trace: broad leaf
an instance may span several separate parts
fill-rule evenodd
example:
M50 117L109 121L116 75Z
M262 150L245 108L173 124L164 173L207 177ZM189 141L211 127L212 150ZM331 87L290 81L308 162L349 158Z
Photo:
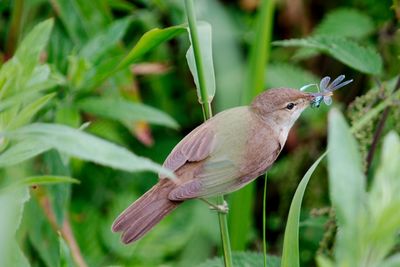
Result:
M5 192L0 192L0 208L2 215L0 222L0 266L14 266L21 267L30 266L15 240L15 234L20 224L23 212L24 204L29 198L29 194L26 188Z
M54 148L68 155L118 169L129 171L141 171L148 170L163 173L170 177L173 176L169 171L148 159L137 156L128 150L124 148L111 143L76 129L61 125L40 123L36 123L25 126L7 134L8 138L19 141L40 143L44 146ZM35 149L40 150L40 146Z
M363 175L360 154L355 139L352 135L348 126L342 114L336 109L332 109L329 114L328 151L328 162L329 182L330 198L334 209L335 209L339 231L337 236L335 256L341 259L351 266L356 263L358 249L356 241L360 236L359 232L361 228L359 224L360 219L364 216L365 212L366 188L366 179Z
M314 163L305 174L297 188L290 207L289 213L285 230L283 248L282 256L281 261L281 267L296 267L300 266L299 249L299 225L300 217L301 205L305 190L310 179L317 166L318 166L321 160L325 157L326 153L323 153Z
M362 12L356 9L344 8L340 8L331 11L327 14L313 32L313 35L332 35L353 38L360 39L366 36L371 33L374 29L374 25L372 20L369 16Z
M10 146L7 150L0 154L0 167L11 166L19 163L34 157L52 148L50 145L42 144L44 143L38 140L26 139L15 143Z
M135 103L121 99L97 98L87 98L81 101L77 104L79 108L87 112L107 118L117 120L123 123L131 123L140 121L144 121L155 124L169 127L174 128L178 128L178 125L174 119L165 113L154 108L140 103Z
M382 70L382 59L375 49L371 47L363 47L351 40L335 36L316 36L303 39L292 39L273 42L273 44L286 47L290 46L309 47L328 54L336 59L349 66L364 73L376 75L380 74Z

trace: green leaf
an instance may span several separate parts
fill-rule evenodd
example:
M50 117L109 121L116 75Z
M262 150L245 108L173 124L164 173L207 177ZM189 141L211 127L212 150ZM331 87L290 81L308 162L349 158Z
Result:
M0 167L11 166L17 164L34 157L52 148L50 145L46 145L41 142L37 140L22 140L12 145L7 150L0 154Z
M359 39L364 38L374 30L374 25L372 20L369 16L362 12L356 9L344 8L340 8L331 11L325 16L321 22L316 28L313 33L313 35L333 35L352 38Z
M36 25L28 34L23 40L19 46L15 54L14 58L20 59L22 64L31 64L27 65L32 71L37 64L40 54L44 49L49 39L52 28L54 23L54 19L48 19Z
M38 198L34 198L26 204L25 210L25 214L24 223L28 225L28 229L27 233L29 240L30 245L33 247L36 256L35 259L40 258L43 263L42 266L50 267L57 266L60 257L59 252L59 246L57 238L57 232L53 229L42 208L39 203L40 200ZM47 198L47 195L43 196ZM58 227L62 228L62 225Z
M61 267L74 267L75 265L72 257L71 252L68 246L63 238L62 237L60 233L58 237L59 242L60 254L60 262L58 266Z
M320 267L334 267L334 263L328 258L325 256L321 254L319 256L318 254L316 258L317 266Z
M296 267L300 266L299 249L299 225L300 217L301 205L305 190L310 179L313 173L320 162L325 156L326 152L318 158L305 174L297 188L290 207L289 213L285 230L283 248L281 262L281 267Z
M331 56L350 67L351 67L363 73L377 75L382 72L382 58L373 47L363 47L351 40L335 36L315 36L303 39L292 39L273 42L273 44L286 47L293 46L306 47L313 48L319 51L327 54Z
M135 122L141 121L145 121L154 124L161 125L173 128L178 128L177 122L171 117L165 113L154 108L140 103L135 103L121 99L112 99L108 98L90 97L78 102L77 106L81 109L87 112L107 118L116 120L127 124L131 124Z
M201 50L202 60L207 91L208 102L211 103L215 94L215 87L216 89L214 67L212 53L212 29L210 24L206 22L200 22L197 26L198 33L199 39L199 49ZM195 83L197 90L198 99L200 103L202 103L200 87L197 69L193 49L193 45L191 44L186 54L187 62ZM192 44L189 28L188 30L189 38Z
M137 61L147 53L156 47L160 44L169 40L180 34L184 33L187 28L181 25L177 25L179 26L174 26L163 29L156 28L151 30L147 32L142 36L138 42L132 49L126 57L121 61L117 67L116 71L127 67L131 64Z
M101 57L106 51L114 46L119 42L120 42L132 20L129 16L126 18L120 19L115 21L111 24L103 31L98 34L94 37L90 39L88 43L83 46L79 54L83 57L91 61L95 61Z
M400 138L396 132L392 131L384 138L381 156L380 163L373 181L368 200L369 213L370 217L367 223L369 232L367 241L369 245L375 252L375 259L380 260L390 252L395 244L395 238L400 228L400 214L397 212L400 207L400 197L398 193L400 189L400 167L399 163L400 147ZM373 258L371 255L364 256Z
M336 238L335 249L335 258L343 264L342 266L357 266L360 258L361 251L359 246L361 245L360 238L364 228L361 224L362 220L366 215L365 205L366 197L366 179L363 174L360 154L355 139L352 135L348 126L342 114L336 109L332 109L329 114L328 147L328 162L329 184L330 197L332 205L335 210L339 230Z
M14 266L21 267L29 266L28 261L27 261L15 240L15 234L17 229L19 228L23 213L24 205L29 198L29 191L25 188L6 192L0 192L0 209L2 213L2 218L0 221L0 266Z
M226 109L240 105L240 102L244 85L246 64L243 55L241 41L241 29L238 27L233 15L225 5L219 1L195 1L196 9L198 16L211 24L214 33L213 38L213 59L216 76L216 96L213 103L215 111L219 112Z
M58 183L80 183L80 181L74 178L69 177L65 176L43 175L40 175L42 176L33 176L25 178L19 179L18 181L7 186L4 190L7 190L11 188L21 187L37 185L57 184Z
M1 66L0 75L0 100L11 95L15 95L22 91L33 90L37 90L37 80L41 80L44 75L48 74L48 66L38 66L40 53L43 51L48 41L53 24L53 20L49 19L35 26L22 41L13 57Z
M251 252L234 252L232 256L233 260L233 266L238 267L263 266L264 261L263 254L259 253ZM223 267L224 265L223 258L219 257L207 261L197 266L198 267ZM267 260L267 267L278 267L280 264L280 260L277 256L268 255Z
M295 65L284 63L275 63L268 66L268 70L266 75L270 78L267 79L267 86L270 88L277 88L281 87L294 88L299 88L307 84L317 83L319 79L313 74Z
M55 93L51 93L44 96L38 99L24 107L18 114L11 122L7 127L7 128L11 130L19 127L30 122L30 121L42 107L46 105L48 101L52 99L55 95Z
M111 143L76 129L62 125L39 123L35 123L23 127L8 133L7 137L17 140L23 140L27 142L31 142L40 143L44 146L54 148L68 155L118 169L132 172L148 170L162 173L170 177L174 177L172 173L159 165L146 158L137 156L128 150L124 148Z
M21 249L16 240L12 240L11 242L10 240L9 248L10 254L6 255L9 256L4 258L5 259L0 259L0 264L6 262L3 266L23 267L27 267L31 266L28 260Z
M381 263L380 267L396 267L400 266L400 253L397 253L387 259L383 262Z

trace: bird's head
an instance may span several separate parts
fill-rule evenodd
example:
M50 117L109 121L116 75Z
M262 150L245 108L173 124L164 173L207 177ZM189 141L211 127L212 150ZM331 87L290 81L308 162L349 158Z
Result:
M283 88L278 89L270 89L258 95L253 101L251 105L252 109L265 120L273 122L283 127L291 127L305 109L314 101L317 96L322 96L333 93L329 92L325 93L306 93L295 89Z

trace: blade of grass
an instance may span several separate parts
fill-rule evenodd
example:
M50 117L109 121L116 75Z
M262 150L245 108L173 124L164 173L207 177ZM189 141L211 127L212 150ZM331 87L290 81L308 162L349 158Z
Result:
M193 4L192 0L185 0L185 6L187 14L189 29L194 55L196 66L197 74L200 90L200 96L205 120L206 120L212 117L211 103L208 97L207 84L205 79L204 70L204 66L202 60L202 56L199 43L197 27L195 13ZM226 267L232 266L232 259L228 228L227 219L226 214L218 213L221 236L224 258L224 263ZM224 202L224 197L220 195L217 199L217 204L221 206Z
M291 204L288 217L286 226L285 231L282 255L281 267L300 267L299 258L299 225L301 205L305 190L312 174L322 159L326 156L327 152L326 152L319 157L309 169L301 181L296 191Z
M242 104L245 105L249 104L252 99L264 89L265 71L270 52L270 43L273 24L273 14L275 6L275 0L263 0L261 6L261 10L259 11L257 28L256 33L256 39L251 49L246 82L246 90L243 91L242 100ZM253 223L252 214L254 199L255 184L251 183L241 190L232 194L230 198L231 213L230 214L229 223L232 233L232 248L235 250L244 250L248 239L248 234L250 231Z

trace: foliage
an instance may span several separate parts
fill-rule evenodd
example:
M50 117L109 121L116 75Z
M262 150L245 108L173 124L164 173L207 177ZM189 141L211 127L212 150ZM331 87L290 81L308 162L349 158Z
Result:
M382 59L373 47L363 47L351 40L336 36L316 36L314 37L310 37L303 39L296 39L273 42L277 45L288 46L298 46L312 48L326 53L345 64L364 73L377 75L381 73L382 69Z
M0 266L222 266L222 258L211 258L222 254L217 216L198 200L185 203L141 240L130 246L121 245L118 235L111 233L110 226L116 215L155 183L163 161L177 142L204 120L195 90L200 83L195 62L196 52L191 45L183 0L152 1L90 1L76 0L30 1L0 1L0 115L0 209L2 213L0 224ZM317 82L322 76L344 74L355 81L351 86L334 94L334 107L327 122L328 107L305 111L295 125L279 158L269 171L266 197L266 220L262 226L262 179L227 197L230 204L229 237L232 241L234 266L263 266L261 229L266 228L267 266L396 266L400 264L398 231L399 149L399 112L400 86L398 72L400 66L399 1L350 0L333 3L319 0L298 2L252 1L230 1L203 0L193 1L198 21L200 60L204 65L206 86L211 89L208 98L216 112L248 102L265 87L298 87ZM328 165L315 168L325 150L328 131ZM347 111L345 118L339 110Z
M238 252L233 254L233 260L234 266L242 267L253 266L263 266L263 255L259 253L247 252ZM223 263L222 258L213 258L215 259L210 259L199 265L196 267L222 267ZM268 256L267 267L275 267L279 266L280 261L278 257L274 256Z
M395 256L386 260L387 255L391 252L396 242L396 234L400 227L400 221L397 214L392 212L398 208L399 202L397 191L399 186L399 175L400 171L396 158L400 152L400 139L398 133L390 132L384 139L380 163L378 167L370 189L366 192L365 184L366 180L362 173L360 156L355 141L342 115L333 109L330 115L329 133L328 158L330 189L332 204L336 211L339 230L336 239L334 261L336 266L384 266L395 260ZM319 266L334 266L326 259L319 259ZM344 143L348 145L340 145Z

